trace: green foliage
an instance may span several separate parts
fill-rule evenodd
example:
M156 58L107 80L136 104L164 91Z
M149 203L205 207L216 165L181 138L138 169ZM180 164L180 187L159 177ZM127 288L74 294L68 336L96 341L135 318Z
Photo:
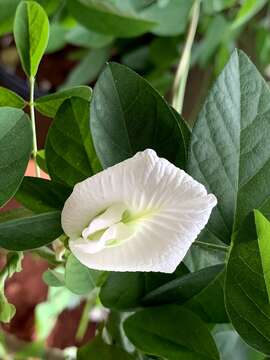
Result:
M89 293L90 291L94 289L96 285L96 281L100 275L100 272L92 270L81 264L71 253L68 258L66 263L65 274L65 284L69 290L76 294L80 295L84 295Z
M72 98L67 100L61 105L53 123L49 130L46 146L46 161L49 173L52 179L56 181L72 187L77 183L94 174L100 169L99 163L94 150L89 129L89 110L90 106L88 101L77 98Z
M1 107L0 111L0 167L1 171L0 176L0 207L6 203L15 193L21 182L29 159L32 147L32 133L29 118L22 110L6 107Z
M20 109L23 109L25 105L25 103L24 99L12 91L3 87L0 87L0 106L7 107L12 107Z
M244 0L242 5L232 25L233 29L237 29L238 27L242 26L250 20L258 11L262 9L265 4L266 4L267 0Z
M22 1L17 8L14 23L14 35L17 48L24 71L30 77L35 77L42 57L46 49L49 37L49 22L46 13L40 5L33 1Z
M90 101L92 93L91 87L86 86L77 86L70 88L48 95L41 97L35 100L35 108L40 112L46 116L53 118L55 117L58 110L64 101L73 97L75 97Z
M181 127L186 127L182 119L180 119L158 93L152 88L148 82L126 67L115 63L109 63L99 78L93 92L93 99L91 109L91 129L96 150L100 160L104 168L111 166L132 156L137 152L149 148L156 150L159 155L166 158L181 167L185 167L186 155L186 146ZM181 121L181 126L177 122Z
M113 36L95 32L86 28L82 26L78 25L70 30L67 34L66 37L67 42L74 45L88 48L100 48L108 46L114 40Z
M270 176L269 162L270 158L270 145L267 135L270 129L269 112L270 93L269 88L257 70L244 53L235 51L210 92L200 113L192 133L189 154L188 171L194 178L206 185L209 191L215 194L218 199L218 204L213 212L207 228L225 242L229 242L233 229L237 229L247 214L253 209L261 206L270 195L269 187L265 179ZM256 144L260 144L255 151L251 151Z
M62 231L60 217L60 212L55 211L22 218L11 220L0 223L0 246L6 249L11 250L22 251L37 248L50 243L62 234Z
M87 1L79 0L68 0L68 4L70 12L79 23L93 31L120 37L131 37L140 35L151 29L155 24L155 23L133 14L129 14L103 0L91 0Z
M16 198L22 205L31 210L35 213L40 213L47 212L55 210L62 210L65 201L71 193L71 189L61 184L61 185L52 181L47 180L34 177L27 177L25 176L21 185L19 189L16 194Z
M14 305L9 303L5 296L4 290L5 282L8 278L12 276L15 272L19 272L23 269L21 267L21 262L23 257L23 253L10 252L7 256L6 263L5 265L0 272L0 321L6 323L10 322L10 321L16 313L16 309Z
M85 360L89 359L94 360L116 360L114 359L121 360L135 360L135 358L129 354L123 351L122 349L115 346L104 343L100 337L96 337L95 339L88 344L80 348L78 352L77 360Z
M270 223L260 212L256 211L248 215L238 232L234 236L227 267L226 279L225 296L226 305L229 316L233 325L242 338L252 347L268 355L270 354L270 345L269 341L270 327L269 319L270 315L269 293L269 275Z
M170 305L166 306L151 308L137 312L129 317L124 323L124 329L131 342L139 349L145 353L164 357L170 360L176 360L182 358L193 360L202 359L219 359L219 355L214 341L207 327L198 317L188 310L176 305Z

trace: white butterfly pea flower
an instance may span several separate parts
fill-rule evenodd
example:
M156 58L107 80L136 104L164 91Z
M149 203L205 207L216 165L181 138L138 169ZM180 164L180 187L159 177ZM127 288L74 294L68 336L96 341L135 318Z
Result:
M83 264L92 269L114 271L147 271L172 273L184 257L197 236L207 223L213 208L217 202L214 195L208 194L204 186L165 159L158 157L154 150L147 149L124 161L101 172L77 184L64 206L62 214L62 227L70 239L69 244L71 250L75 257Z

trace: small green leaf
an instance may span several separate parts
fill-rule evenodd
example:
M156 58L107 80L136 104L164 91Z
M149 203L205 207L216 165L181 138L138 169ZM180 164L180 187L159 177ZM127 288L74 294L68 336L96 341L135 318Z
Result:
M35 100L35 108L44 115L49 117L54 118L58 110L64 101L73 97L81 98L85 100L90 101L91 99L92 91L90 87L86 86L77 86L66 89L53 94L44 96L39 98Z
M22 180L29 160L32 148L32 132L29 118L22 110L6 107L0 108L0 167L1 171L0 176L0 207L3 205L14 195Z
M54 287L66 286L65 285L65 281L64 274L56 270L48 269L48 270L44 272L42 277L44 282L49 286Z
M66 44L66 36L67 30L63 25L56 23L52 23L50 26L50 31L49 38L46 50L46 54L50 54L60 50L63 49Z
M234 327L239 334L250 346L267 355L270 355L270 324L269 281L269 265L270 243L269 222L257 211L250 213L245 220L239 230L234 236L227 267L225 287L225 301L228 314Z
M18 95L14 92L6 88L2 87L0 87L0 106L4 106L13 107L21 109L23 109L26 104L23 98Z
M84 84L88 84L95 80L101 71L107 60L109 56L109 50L106 46L88 51L86 55L81 60L72 70L67 77L67 78L60 88L65 89L68 87Z
M187 359L192 360L211 359L216 360L220 358L214 341L206 325L194 314L188 310L176 305L169 305L167 306L151 308L140 311L130 316L124 323L124 330L129 339L137 348L145 353L163 357L170 360Z
M97 271L88 268L82 264L71 254L70 254L68 258L66 263L65 276L65 283L67 288L74 293L79 295L83 295L87 294L96 287L96 281L101 273Z
M95 360L135 360L135 358L117 346L105 344L100 337L96 337L95 339L90 341L90 343L85 345L78 350L77 360L90 360L88 359Z
M46 49L49 37L49 23L46 12L43 9L39 4L33 1L22 1L18 6L16 11L14 23L14 35L17 48L24 71L30 77L35 77L40 61Z
M128 14L120 9L115 7L107 2L102 0L88 0L87 2L83 0L68 0L68 5L71 15L81 24L91 30L97 32L119 37L131 37L140 35L151 29L156 24L153 22L139 17L133 14Z
M163 157L175 164L185 168L186 156L185 140L179 122L184 122L174 112L161 96L153 89L149 83L133 71L122 65L115 63L109 63L99 78L95 86L93 93L93 98L91 106L91 129L96 150L100 160L104 168L111 166L133 156L137 152L149 148L155 149L159 156Z
M35 213L40 213L47 212L55 210L62 210L64 203L71 193L71 189L61 184L56 183L52 181L34 177L24 177L23 181L19 189L16 194L16 198L22 205L31 210Z
M45 154L45 150L43 149L39 150L38 151L36 157L36 159L37 163L40 168L41 169L46 173L48 174L48 170L47 168Z
M50 243L57 238L63 233L61 226L61 213L57 211L55 212L50 212L24 218L21 218L0 223L0 247L10 250L22 251L37 248Z
M236 29L242 26L246 23L254 16L260 11L267 2L267 0L244 0L237 14L236 18L233 22L232 25L232 29Z
M14 305L9 303L3 291L0 290L0 322L9 323L12 318L13 318L16 312L16 309Z
M46 160L50 176L54 180L72 187L77 183L96 173L101 169L95 152L93 146L89 126L89 111L90 105L88 101L77 98L72 98L65 101L61 106L52 125L49 130L46 145Z

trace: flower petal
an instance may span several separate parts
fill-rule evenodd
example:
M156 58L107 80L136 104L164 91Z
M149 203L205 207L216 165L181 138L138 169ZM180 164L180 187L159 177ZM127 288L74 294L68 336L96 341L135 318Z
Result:
M132 158L114 166L76 185L73 192L64 207L62 215L62 225L67 235L71 237L70 246L71 250L78 259L88 267L100 270L123 271L148 271L173 272L177 266L183 259L189 248L209 219L212 209L216 204L216 199L214 195L208 195L204 186L193 179L187 174L166 160L159 158L153 150L146 150L137 154ZM76 240L81 237L82 231L99 212L113 205L123 203L133 212L142 213L149 211L151 215L139 219L139 226L136 232L126 241L115 247L106 247L94 254L89 252L86 246L81 246L81 241Z

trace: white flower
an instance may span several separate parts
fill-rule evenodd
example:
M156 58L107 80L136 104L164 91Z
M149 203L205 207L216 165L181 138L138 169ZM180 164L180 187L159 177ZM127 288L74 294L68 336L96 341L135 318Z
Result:
M83 264L90 268L101 270L118 271L150 271L172 273L182 260L193 242L206 224L210 216L212 208L216 205L215 195L207 194L205 187L165 159L159 158L153 150L146 150L138 153L133 157L103 171L77 184L65 204L62 214L62 225L65 232L70 238L69 245L73 254Z

